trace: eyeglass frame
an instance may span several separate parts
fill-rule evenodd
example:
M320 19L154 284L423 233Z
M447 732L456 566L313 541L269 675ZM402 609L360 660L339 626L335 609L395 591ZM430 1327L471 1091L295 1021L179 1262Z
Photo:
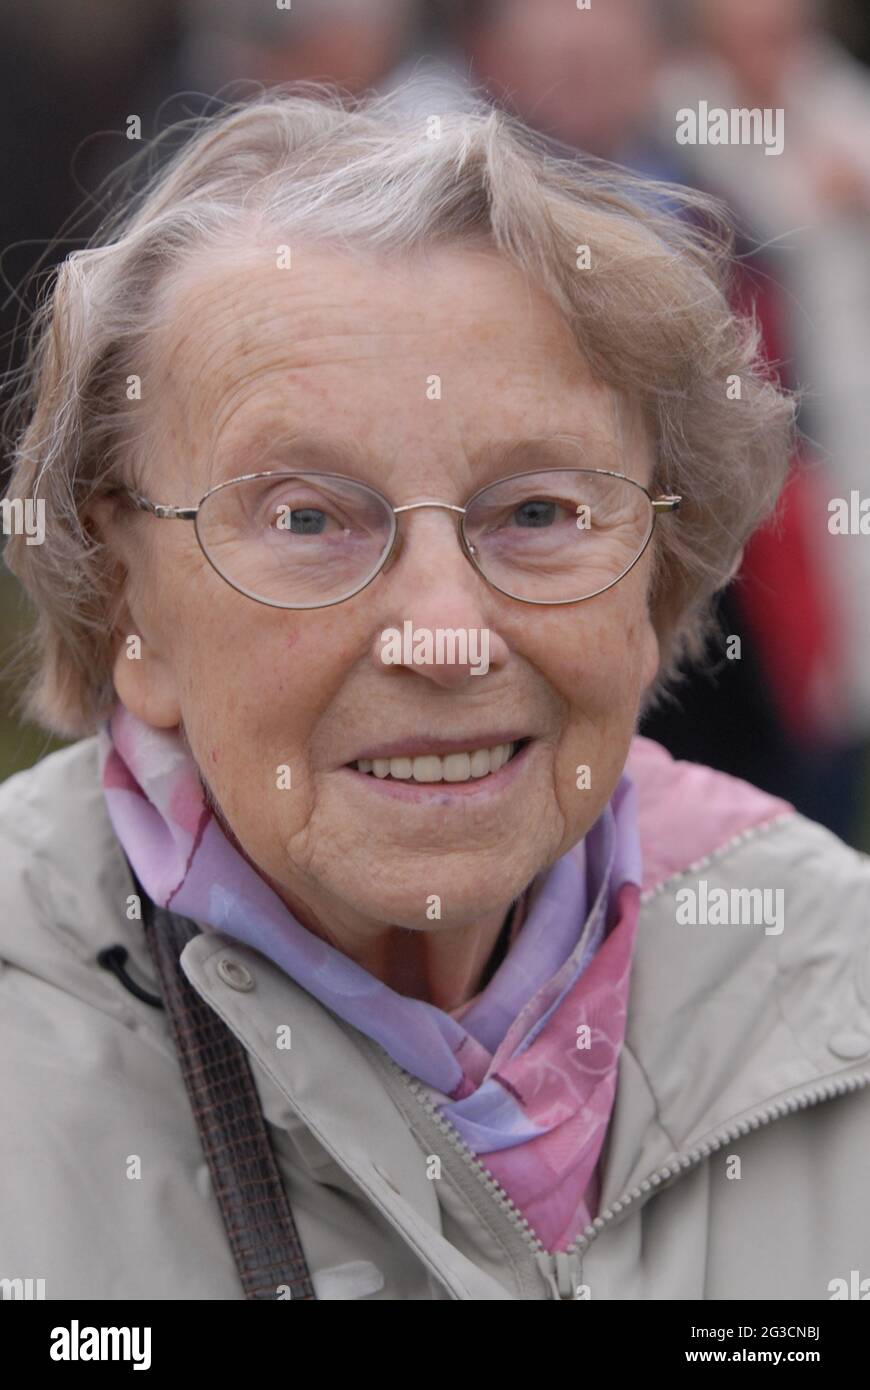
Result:
M643 556L651 541L657 514L677 511L683 499L682 495L668 494L654 497L644 485L618 471L601 469L561 467L557 468L524 470L486 483L467 498L463 506L430 500L395 506L376 488L348 475L317 470L268 470L239 476L216 484L207 490L194 507L180 507L152 502L130 486L122 486L112 490L129 496L138 508L160 519L192 520L200 549L215 573L236 592L268 606L291 611L309 611L337 605L354 597L370 585L384 569L394 551L399 533L397 517L402 513L423 508L441 508L465 516L471 505L481 494L503 482L544 473L587 473L618 478L631 484L644 493L650 502L652 521L642 547L632 562L615 578L592 593L578 598L553 600L523 598L503 589L485 574L475 556L475 548L467 539L462 520L458 528L461 549L472 566L490 587L516 601L541 606L560 606L587 601L612 588L630 572ZM264 598L231 581L217 566L202 541L197 523L199 513L210 496L227 487L265 477L313 477L335 479L352 483L376 496L391 513L391 534L382 556L372 574L357 588L339 598L316 604L299 605L283 603Z

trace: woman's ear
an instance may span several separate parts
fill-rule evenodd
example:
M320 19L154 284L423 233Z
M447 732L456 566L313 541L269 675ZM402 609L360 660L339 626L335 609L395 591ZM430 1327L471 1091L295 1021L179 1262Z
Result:
M128 710L153 727L174 728L181 723L181 711L173 669L146 634L146 627L137 602L132 596L135 579L129 564L121 558L123 553L131 554L131 546L122 544L121 530L127 520L119 516L115 505L110 498L98 498L89 504L84 515L85 524L96 540L105 545L106 576L117 596L115 607L110 619L114 654L113 681L117 696ZM138 563L144 563L144 557L138 552Z
M174 672L167 660L157 653L130 612L125 602L114 629L115 653L113 672L114 687L119 698L128 710L149 725L160 728L176 728L181 722L181 712Z

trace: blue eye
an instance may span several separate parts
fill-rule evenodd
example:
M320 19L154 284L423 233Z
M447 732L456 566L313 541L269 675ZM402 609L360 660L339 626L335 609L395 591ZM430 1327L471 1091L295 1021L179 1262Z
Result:
M514 511L515 518L520 526L535 528L546 527L552 524L555 518L555 503L541 500L530 500Z
M292 510L285 519L283 528L288 530L295 534L310 535L321 535L327 523L327 516L323 511L313 508L298 508Z

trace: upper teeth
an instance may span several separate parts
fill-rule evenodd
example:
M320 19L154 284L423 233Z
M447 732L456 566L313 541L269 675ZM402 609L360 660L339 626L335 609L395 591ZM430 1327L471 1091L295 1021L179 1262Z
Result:
M355 765L362 773L372 773L379 778L389 777L420 782L461 782L482 777L496 771L508 761L517 747L515 743L497 745L489 749L480 749L469 752L452 753L443 757L436 755L370 759L360 758Z

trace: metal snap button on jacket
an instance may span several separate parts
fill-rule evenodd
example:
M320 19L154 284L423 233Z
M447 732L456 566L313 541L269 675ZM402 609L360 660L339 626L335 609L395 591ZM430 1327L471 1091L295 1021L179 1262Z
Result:
M220 978L233 989L247 992L253 990L255 986L254 978L245 966L229 957L223 957L218 961L217 972Z

